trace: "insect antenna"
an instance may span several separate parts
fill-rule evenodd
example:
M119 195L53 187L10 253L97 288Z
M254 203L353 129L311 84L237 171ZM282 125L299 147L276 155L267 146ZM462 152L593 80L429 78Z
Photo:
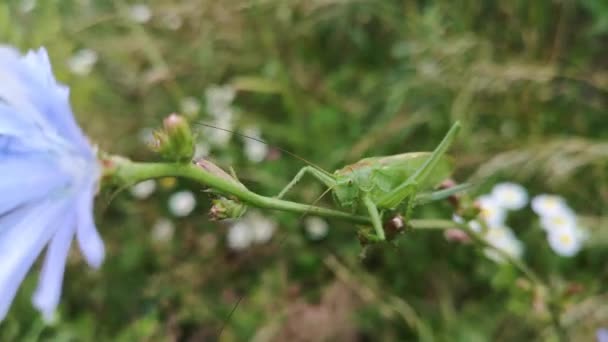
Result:
M235 304L233 306L226 319L223 323L219 330L217 335L219 340L225 328L229 322L230 322L231 318L245 296L245 294L241 294Z
M232 130L220 127L206 123L202 122L194 122L193 124L201 126L219 130L231 133L240 137L252 140L272 147L277 149L282 152L287 154L311 166L328 175L332 175L330 173L318 165L290 151L275 145L273 145L261 139L254 137Z
M223 323L221 327L218 331L218 336L217 334L218 339L220 338L222 333L227 325L229 324L232 317L239 305L246 295L242 293L239 297L230 312L226 319ZM315 205L326 195L335 187L332 186L327 189L318 197L311 203L311 207ZM286 241L288 237L288 234L285 234L283 238L277 243L280 248ZM306 211L299 217L297 221L298 225L302 220L310 211Z

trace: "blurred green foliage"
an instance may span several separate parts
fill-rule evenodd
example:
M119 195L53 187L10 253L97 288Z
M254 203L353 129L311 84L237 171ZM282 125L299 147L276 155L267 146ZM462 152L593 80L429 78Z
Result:
M363 157L432 149L456 118L467 126L451 151L457 164L455 179L476 181L480 194L498 180L519 181L532 193L553 192L566 197L590 230L594 244L572 259L557 257L548 247L530 209L517 214L511 224L526 246L525 260L559 289L574 289L564 299L564 321L572 340L590 340L599 326L608 326L607 258L608 186L608 3L603 0L475 1L341 0L155 0L147 3L153 16L143 24L129 19L130 2L119 0L39 0L31 11L23 5L33 1L11 0L0 3L0 40L25 49L46 46L59 79L70 86L74 111L85 131L103 150L141 160L156 159L138 137L144 127L155 128L189 96L205 103L205 89L215 84L232 85L238 92L233 104L238 114L235 130L257 124L265 140L332 170ZM69 262L57 324L46 327L29 303L36 276L34 271L23 285L6 321L0 325L0 340L111 341L216 340L221 329L221 340L353 340L517 341L553 339L547 315L516 270L490 262L470 247L446 242L439 232L417 232L406 235L395 248L375 251L362 261L352 225L331 220L329 237L313 243L303 234L301 219L285 213L269 213L280 225L272 241L235 254L225 247L226 225L206 220L209 199L195 183L166 180L152 198L137 202L128 193L100 195L96 217L109 253L101 271L90 271L75 252ZM244 158L242 139L234 137L227 146L211 148L210 156L225 168L232 166L245 184L259 193L276 194L304 163L285 154L256 164ZM177 189L192 189L199 199L194 215L175 219L176 233L168 243L151 239L151 226L161 217L168 216L167 197ZM100 57L88 76L71 74L65 61L82 48L95 50ZM291 197L311 203L324 189L307 180ZM421 217L452 217L449 205L434 205L415 214ZM195 120L207 121L205 106ZM319 204L331 205L329 196Z

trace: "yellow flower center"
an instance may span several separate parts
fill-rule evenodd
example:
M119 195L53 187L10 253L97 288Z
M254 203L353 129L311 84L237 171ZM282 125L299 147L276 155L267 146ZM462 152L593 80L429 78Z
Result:
M559 239L562 244L567 245L571 245L573 242L573 240L571 236L566 234L562 234Z

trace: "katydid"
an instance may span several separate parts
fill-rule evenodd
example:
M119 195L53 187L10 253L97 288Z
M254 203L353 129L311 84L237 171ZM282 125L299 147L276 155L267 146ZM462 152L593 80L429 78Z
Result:
M276 197L280 199L301 180L304 175L309 174L327 186L332 192L335 202L341 207L350 209L354 212L362 211L366 212L376 233L365 236L368 241L382 241L386 239L383 227L383 216L388 212L393 213L403 209L407 221L413 207L419 204L444 198L464 189L469 185L456 186L446 190L432 191L434 187L449 176L452 168L449 158L444 155L455 138L460 128L460 123L456 122L433 152L413 152L387 156L366 158L337 170L332 174L311 163L300 170L296 175ZM200 125L222 130L227 130L200 122ZM286 150L280 150L306 162L307 161ZM265 143L258 139L236 133L241 136Z
M456 122L433 152L416 152L406 153L389 156L366 158L337 170L333 174L312 166L307 166L301 169L292 180L279 194L276 198L281 198L306 174L310 174L332 190L334 201L342 207L355 211L364 210L369 216L375 232L375 236L367 236L374 241L382 241L386 239L383 227L382 218L385 212L393 212L405 207L406 220L412 208L420 201L444 198L462 189L466 186L461 186L429 193L435 186L448 177L451 172L451 164L445 153L458 133L461 123Z

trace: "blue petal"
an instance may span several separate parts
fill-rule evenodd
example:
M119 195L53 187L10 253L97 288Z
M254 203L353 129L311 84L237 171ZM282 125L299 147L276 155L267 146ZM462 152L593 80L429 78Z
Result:
M55 191L60 190L68 185L69 180L68 176L62 173L52 162L47 155L36 154L20 155L5 157L0 153L0 192L0 215L26 203L41 199Z
M56 223L60 228L53 237L47 249L46 257L41 272L38 285L33 297L33 305L43 314L45 321L51 321L53 315L60 299L63 280L66 263L71 243L75 230L75 220L74 216L71 212Z
M0 321L4 319L13 300L17 290L31 266L44 247L57 230L57 226L53 224L59 218L62 211L68 210L64 202L46 202L24 207L0 218L0 259L2 263L0 270Z
M89 265L94 268L99 268L104 260L105 254L105 250L103 242L95 226L93 215L93 202L96 184L92 184L89 189L81 193L78 199L77 207L77 232L76 234L79 247Z
M604 328L599 328L596 333L597 341L600 342L608 342L608 329Z
M69 103L69 89L55 81L46 51L42 48L35 52L30 52L24 57L19 57L13 49L0 49L0 64L2 68L0 72L0 98L14 106L17 111L23 115L31 122L35 122L43 132L51 131L55 134L61 136L72 143L79 151L91 154L90 145L75 121Z

